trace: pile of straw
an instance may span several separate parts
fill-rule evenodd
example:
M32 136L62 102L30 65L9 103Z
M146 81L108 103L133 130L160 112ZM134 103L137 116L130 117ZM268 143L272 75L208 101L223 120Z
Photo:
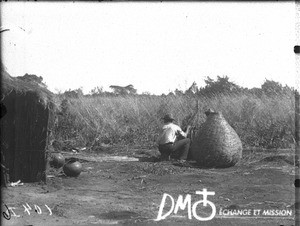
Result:
M207 116L207 120L201 127L194 139L192 144L191 149L192 158L197 161L197 165L204 167L210 167L223 168L233 166L241 159L242 155L242 144L240 139L235 131L227 122L223 116L220 112L210 112Z

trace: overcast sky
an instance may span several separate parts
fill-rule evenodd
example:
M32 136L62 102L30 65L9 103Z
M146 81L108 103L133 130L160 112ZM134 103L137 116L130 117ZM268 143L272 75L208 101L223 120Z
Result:
M296 42L295 21L295 2L216 2L146 3L90 3L57 3L1 2L1 26L12 30L1 33L2 43L2 60L9 73L13 76L20 76L26 73L35 74L43 77L50 90L54 91L81 88L86 92L97 86L109 90L109 85L125 86L131 84L141 93L146 91L157 94L166 93L177 88L185 90L195 81L199 86L203 86L205 77L228 76L236 84L246 87L259 87L268 78L295 87L295 56L292 49Z

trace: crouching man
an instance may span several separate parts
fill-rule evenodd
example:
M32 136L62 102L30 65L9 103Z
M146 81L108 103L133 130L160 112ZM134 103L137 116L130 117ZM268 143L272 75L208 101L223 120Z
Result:
M186 132L185 132L177 125L173 123L174 119L169 113L162 118L164 122L161 133L160 134L158 140L158 147L159 151L161 154L161 160L170 160L170 158L180 160L181 162L185 162L187 158L190 146L190 140L187 136L189 132L191 127L189 125L187 128Z

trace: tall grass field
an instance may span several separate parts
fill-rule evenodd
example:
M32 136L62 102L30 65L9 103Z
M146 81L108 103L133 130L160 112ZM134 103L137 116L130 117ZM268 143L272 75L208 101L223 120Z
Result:
M253 94L226 95L222 94L208 97L181 95L165 95L161 96L147 95L105 96L82 96L78 98L69 98L63 95L57 96L57 100L58 112L54 135L54 140L62 146L83 147L92 148L102 144L110 144L155 147L157 137L162 126L162 122L161 118L167 113L172 113L175 117L177 125L184 127L190 124L197 130L201 129L201 125L206 119L204 112L209 108L222 112L229 124L234 128L241 139L244 147L283 148L288 148L292 147L294 143L295 107L295 100L293 92L282 95L275 95L271 96L263 95L259 97Z

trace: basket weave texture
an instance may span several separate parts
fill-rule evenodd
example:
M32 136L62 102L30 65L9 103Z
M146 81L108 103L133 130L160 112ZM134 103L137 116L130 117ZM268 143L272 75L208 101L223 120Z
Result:
M198 166L209 167L224 168L228 167L233 166L242 158L242 145L241 141L239 137L235 131L228 123L220 112L215 112L209 114L205 122L194 138L192 143L191 150L192 158L197 161Z

